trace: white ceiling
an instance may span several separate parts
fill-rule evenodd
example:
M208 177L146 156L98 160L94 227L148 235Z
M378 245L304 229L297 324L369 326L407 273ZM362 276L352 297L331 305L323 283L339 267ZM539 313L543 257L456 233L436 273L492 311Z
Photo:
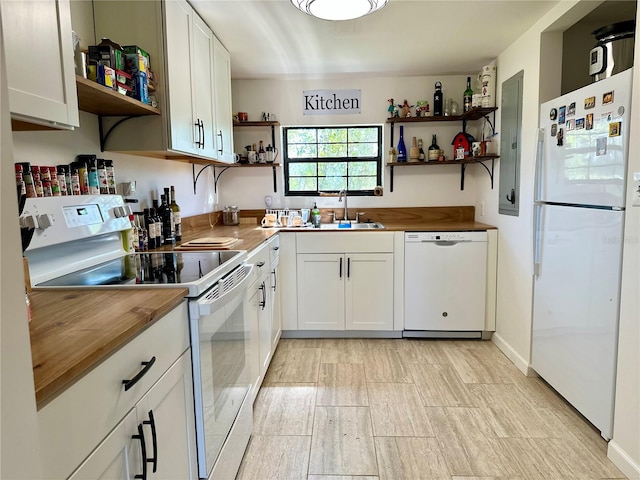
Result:
M205 20L230 52L232 60L232 79L362 76L399 76L465 74L476 71L491 61L558 2L542 0L390 0L387 6L374 14L355 20L339 22L331 22L315 19L295 9L289 0L190 0L193 6Z

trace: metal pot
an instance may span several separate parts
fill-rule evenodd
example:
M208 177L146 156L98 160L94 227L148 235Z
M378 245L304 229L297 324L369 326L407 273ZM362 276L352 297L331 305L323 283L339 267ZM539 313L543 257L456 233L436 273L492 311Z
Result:
M237 206L225 206L223 212L223 225L239 225L239 210Z

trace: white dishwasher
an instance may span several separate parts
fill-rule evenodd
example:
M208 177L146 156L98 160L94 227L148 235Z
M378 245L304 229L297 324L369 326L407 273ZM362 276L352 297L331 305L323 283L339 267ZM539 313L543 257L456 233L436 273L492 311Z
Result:
M485 315L487 258L487 231L451 231L449 232L405 232L404 316L404 337L480 338L484 329Z

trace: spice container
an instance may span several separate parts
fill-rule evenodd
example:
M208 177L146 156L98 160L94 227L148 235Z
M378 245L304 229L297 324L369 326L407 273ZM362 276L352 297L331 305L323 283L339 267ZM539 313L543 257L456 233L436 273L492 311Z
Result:
M223 225L239 225L239 210L237 206L225 206L223 212Z

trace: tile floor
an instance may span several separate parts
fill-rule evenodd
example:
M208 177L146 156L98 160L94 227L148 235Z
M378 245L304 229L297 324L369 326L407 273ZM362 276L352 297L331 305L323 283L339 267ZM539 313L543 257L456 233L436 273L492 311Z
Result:
M288 340L280 342L255 403L254 414L254 433L237 476L238 480L296 479L315 480L408 480L431 479L443 480L514 479L625 479L624 475L606 458L606 443L595 429L539 378L526 378L491 342L474 340L344 339Z

